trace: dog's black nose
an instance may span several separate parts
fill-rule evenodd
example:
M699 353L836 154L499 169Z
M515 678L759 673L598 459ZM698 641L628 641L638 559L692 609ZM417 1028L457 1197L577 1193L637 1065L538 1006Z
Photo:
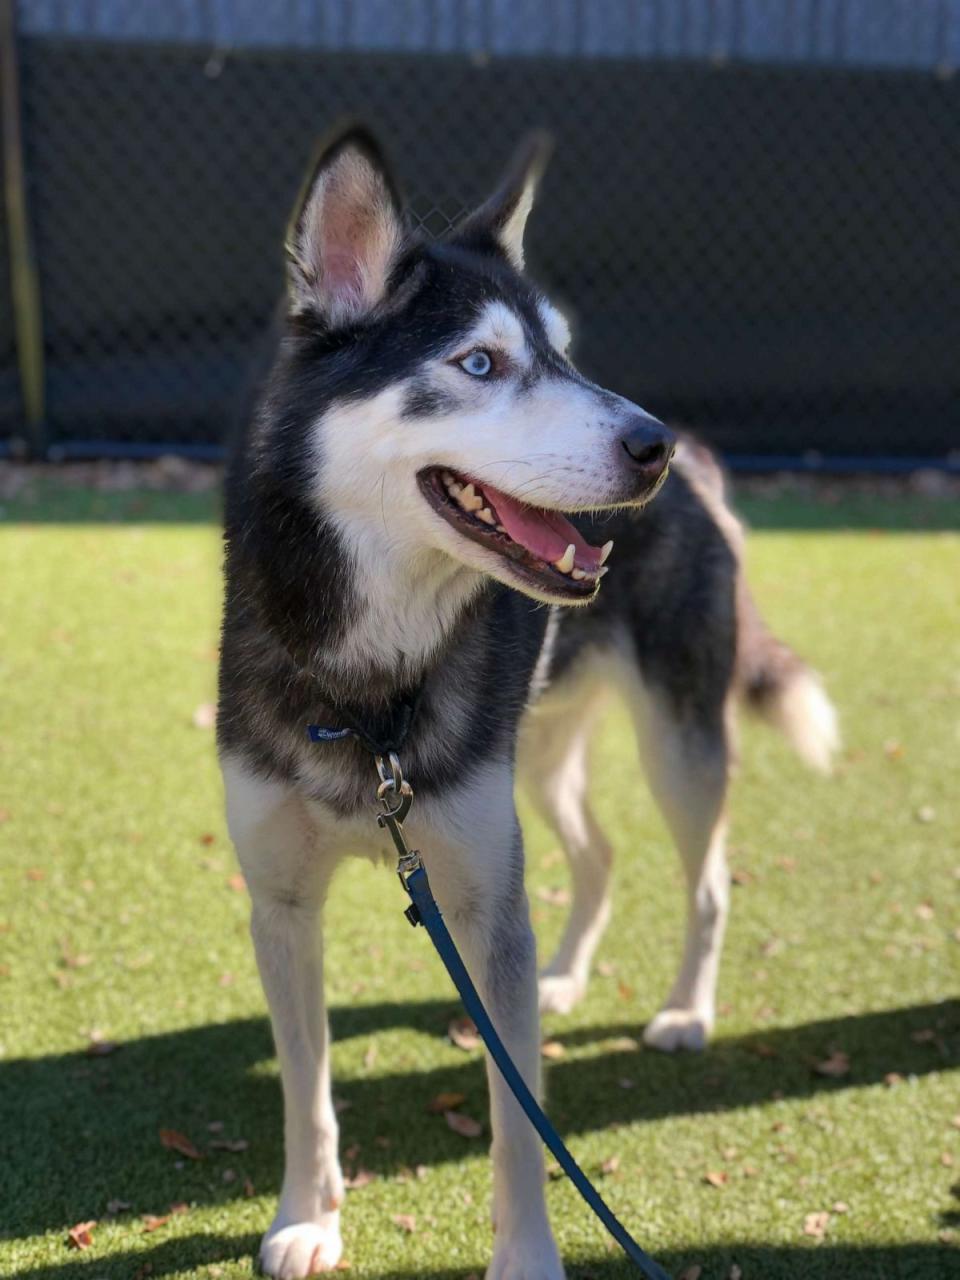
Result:
M629 459L628 465L637 470L658 475L672 459L676 446L676 438L664 425L654 418L646 416L632 418L621 440L621 444Z

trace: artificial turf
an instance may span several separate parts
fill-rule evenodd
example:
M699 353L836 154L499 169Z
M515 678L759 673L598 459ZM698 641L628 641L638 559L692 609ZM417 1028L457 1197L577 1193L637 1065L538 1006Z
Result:
M550 1114L616 1211L673 1274L750 1280L960 1276L960 943L960 546L958 505L913 499L828 506L789 494L751 502L750 578L769 622L822 669L841 713L846 747L834 779L811 778L767 730L746 726L732 804L733 911L720 986L721 1013L715 1043L703 1056L663 1057L635 1043L674 975L683 912L679 868L638 774L625 716L613 712L596 746L596 808L617 849L615 909L586 1002L570 1017L548 1019L544 1034L563 1047L545 1063ZM212 496L38 491L4 502L0 527L0 1228L0 1275L36 1280L246 1276L273 1208L281 1167L281 1101L271 1040L246 931L247 901L225 835L211 730L194 724L215 685L219 554ZM328 912L328 979L343 1149L361 1185L347 1194L345 1252L355 1279L480 1276L490 1253L487 1138L462 1138L426 1108L441 1091L465 1094L464 1113L486 1119L480 1055L453 1046L444 1033L458 1006L425 937L405 925L400 890L390 872L356 862L341 871ZM549 1205L570 1278L633 1276L565 1181L550 1181ZM565 874L552 837L523 805L535 925L545 954L561 928ZM184 1133L203 1158L190 1159L160 1143L161 1128ZM88 1249L69 1248L68 1228L96 1219Z

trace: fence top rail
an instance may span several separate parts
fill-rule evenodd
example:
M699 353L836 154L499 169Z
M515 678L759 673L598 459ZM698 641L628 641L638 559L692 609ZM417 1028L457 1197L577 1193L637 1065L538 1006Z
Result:
M183 4L144 4L128 0L90 0L81 6L65 0L18 0L18 23L22 34L122 41L165 41L207 44L220 49L279 46L323 50L585 57L689 58L756 62L926 69L946 73L960 65L960 0L712 0L620 0L615 4L562 0L451 0L441 5L432 0L327 0L322 4L305 4L300 0L263 0L254 6L230 0L191 0Z

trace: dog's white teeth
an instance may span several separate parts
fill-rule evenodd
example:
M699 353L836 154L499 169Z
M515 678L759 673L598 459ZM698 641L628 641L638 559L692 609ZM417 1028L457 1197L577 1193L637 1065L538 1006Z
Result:
M447 485L448 492L451 496L459 500L463 488L458 482L452 482Z
M490 508L486 507L477 512L478 518L487 524L491 526L495 524L495 519Z
M496 531L504 534L507 532L505 528L502 524L496 524Z
M462 508L469 512L478 512L484 505L483 498L477 494L473 484L470 483L463 487L457 499Z
M596 575L597 579L601 578L609 572L609 567L600 567Z
M579 581L584 579L588 576L585 571L575 567L572 571L571 575L573 579Z
M454 478L452 474L448 472L444 472L442 475L442 480L444 484L448 487L455 483Z
M575 549L575 544L568 544L564 555L554 563L554 567L559 571L565 574L571 574L574 568Z
M605 564L613 548L614 544L613 540L606 542L601 550L599 564L601 565Z

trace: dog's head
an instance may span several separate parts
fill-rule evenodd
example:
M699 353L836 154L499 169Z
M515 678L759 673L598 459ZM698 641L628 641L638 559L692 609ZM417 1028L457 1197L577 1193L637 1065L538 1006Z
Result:
M409 235L395 187L373 138L354 128L324 148L295 213L288 240L290 309L286 342L287 359L297 371L301 397L314 395L312 447L314 495L354 555L375 544L416 559L440 554L549 603L585 603L595 594L610 547L592 547L563 514L643 503L655 493L665 476L675 443L663 425L635 405L581 377L568 358L569 329L563 317L523 273L523 232L545 160L546 144L539 136L527 140L498 191L439 244Z

